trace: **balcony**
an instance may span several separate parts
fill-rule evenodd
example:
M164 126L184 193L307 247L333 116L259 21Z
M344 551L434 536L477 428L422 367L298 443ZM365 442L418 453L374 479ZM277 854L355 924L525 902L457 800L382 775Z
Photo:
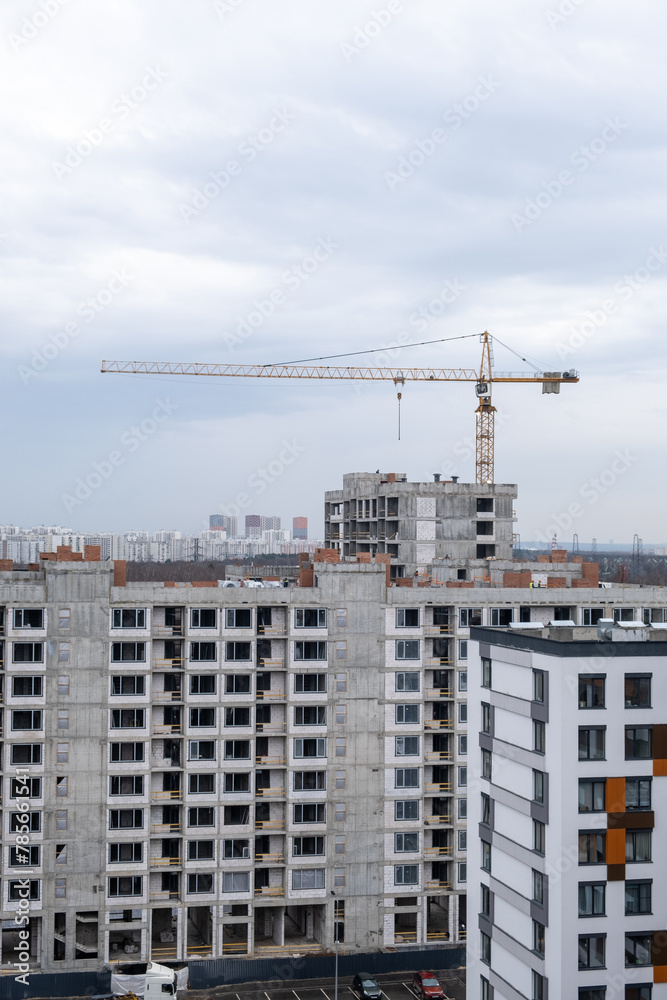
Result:
M273 700L286 700L286 694L284 691L262 690L257 690L256 695L256 700L260 701L272 699Z
M165 638L182 637L184 634L184 623L173 625L153 625L152 634L153 638Z
M271 735L284 735L286 730L286 723L284 722L273 722L269 723L259 722L256 723L256 730L258 734Z
M155 858L150 858L149 864L151 869L155 868L160 869L160 868L177 867L182 865L182 857L170 857L166 858L162 857L157 857Z
M255 828L265 830L273 829L276 830L285 830L285 819L276 819L274 820L255 820Z
M158 704L173 703L173 702L182 703L184 699L183 692L181 691L158 691L156 692L152 692L151 697L151 701Z
M285 859L283 853L255 853L255 863L285 864Z
M438 688L434 689L426 690L426 697L430 699L436 698L439 699L450 699L454 697L454 693L451 689L443 688Z
M433 825L451 825L451 818L449 814L445 814L443 815L433 815L425 817L425 823L430 826Z
M446 625L426 625L424 628L424 636L435 638L442 636L454 635L454 628L453 624L448 624Z
M286 623L268 626L258 625L257 630L257 635L268 638L285 638L287 627Z
M259 659L259 667L264 668L285 668L285 658L283 655L282 657L262 658Z
M153 790L151 793L151 798L153 801L164 802L175 802L182 801L183 793L182 789L176 790Z
M287 760L283 757L256 756L255 763L259 765L269 765L284 766Z
M425 761L452 761L452 753L449 751L430 751L425 754Z
M284 886L267 886L265 887L255 888L254 893L255 897L284 897L285 893Z
M426 731L451 731L454 727L454 721L451 719L424 719L424 727Z
M224 955L244 955L248 953L248 948L246 943L239 943L223 942L222 951ZM188 954L190 954L190 948L188 948Z
M153 723L152 730L152 735L157 736L169 736L173 734L178 734L182 733L182 723L172 724L163 724Z
M446 782L444 783L426 783L425 788L425 794L436 794L440 792L452 792L452 782Z
M151 834L159 834L163 835L167 833L181 832L181 822L169 823L151 824Z
M433 657L425 658L424 662L425 666L430 667L451 666L453 662L450 655L446 657Z
M273 787L257 788L255 793L256 797L263 798L280 798L285 797L285 790L283 786L278 787Z
M451 846L438 846L425 849L424 853L426 857L434 857L451 856L453 852Z
M181 901L181 895L180 890L171 890L157 891L149 890L149 900L152 902Z
M451 883L448 881L444 881L435 879L426 882L425 889L431 892L443 892L451 890Z
M170 659L160 658L153 658L152 662L154 668L159 669L183 668L185 662L185 658L181 657L168 658Z

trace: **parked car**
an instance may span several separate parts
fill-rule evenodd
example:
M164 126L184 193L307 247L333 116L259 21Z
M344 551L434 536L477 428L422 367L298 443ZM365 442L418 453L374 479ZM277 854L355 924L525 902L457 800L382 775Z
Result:
M353 984L353 990L364 1000L380 1000L382 993L381 989L377 982L373 977L366 973L359 973L354 977Z
M444 994L441 985L431 972L421 971L413 974L413 984L419 996L424 1000L435 1000L435 998L444 998Z

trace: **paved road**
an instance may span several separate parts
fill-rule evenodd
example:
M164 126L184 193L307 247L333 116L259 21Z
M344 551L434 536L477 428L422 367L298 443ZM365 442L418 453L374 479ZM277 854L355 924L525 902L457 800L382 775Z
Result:
M334 1000L334 979L321 979L284 982L252 983L218 987L200 991L189 991L181 995L184 1000ZM417 1000L418 994L413 990L410 973L378 974L377 979L383 994L383 1000ZM449 1000L465 1000L465 970L435 972ZM351 990L352 977L347 976L339 978L338 1000L359 1000L358 995Z

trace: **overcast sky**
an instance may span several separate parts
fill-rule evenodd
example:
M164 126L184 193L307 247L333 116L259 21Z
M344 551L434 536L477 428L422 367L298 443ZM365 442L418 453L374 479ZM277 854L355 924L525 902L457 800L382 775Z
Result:
M2 6L2 212L1 381L6 456L0 523L65 523L79 530L198 529L218 510L309 517L312 535L321 533L323 492L340 486L345 471L393 471L424 481L437 471L474 481L474 386L409 383L403 389L401 441L397 440L397 393L392 383L134 377L99 373L102 360L277 363L489 331L541 368L580 370L581 383L544 397L538 385L498 386L496 480L519 484L518 529L525 540L559 529L560 539L664 541L665 417L664 301L667 275L664 2L614 0L375 0L114 0L8 0ZM447 367L479 365L480 344L473 338L342 362ZM497 344L495 362L503 370L529 367Z

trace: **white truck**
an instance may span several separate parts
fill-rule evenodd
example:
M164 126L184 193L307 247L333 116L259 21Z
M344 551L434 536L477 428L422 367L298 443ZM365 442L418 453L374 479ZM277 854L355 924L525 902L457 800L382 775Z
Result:
M174 970L150 961L149 963L139 963L123 964L116 967L111 976L111 991L115 996L140 997L144 1000L164 1000L168 996L177 997L177 975Z

